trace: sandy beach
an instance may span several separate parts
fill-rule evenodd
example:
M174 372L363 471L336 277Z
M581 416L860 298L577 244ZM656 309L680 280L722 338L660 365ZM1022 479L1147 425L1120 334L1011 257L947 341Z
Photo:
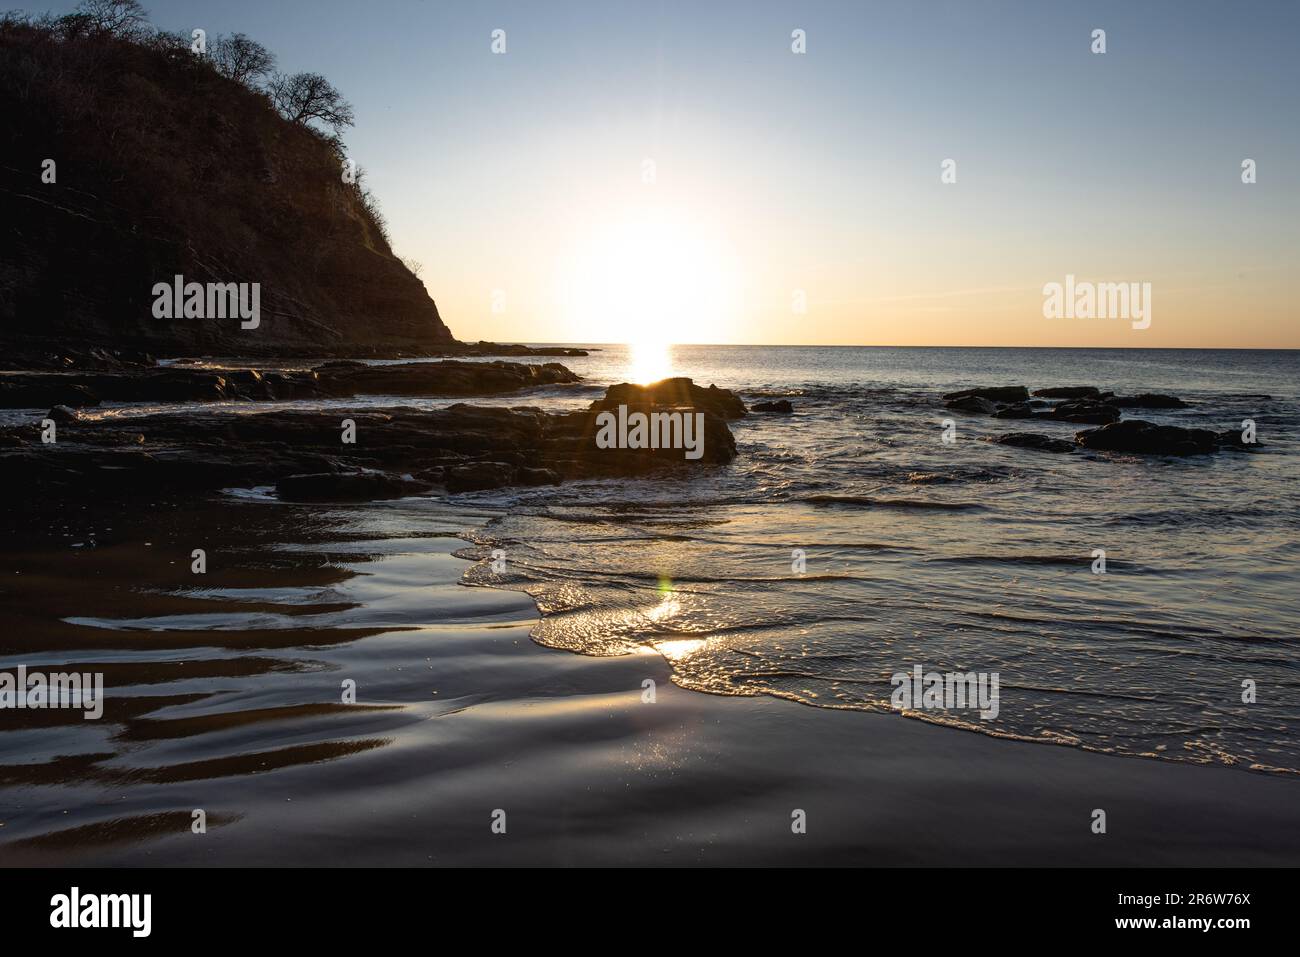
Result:
M462 585L461 533L492 517L410 501L323 510L228 498L211 505L71 518L63 543L33 541L30 553L4 558L5 660L56 633L80 650L64 657L104 666L111 698L103 723L57 711L61 724L31 732L42 752L0 766L5 863L41 865L777 864L1126 866L1288 864L1300 848L1297 781L1230 768L1190 766L991 738L888 715L810 707L766 696L719 696L674 688L660 655L589 657L540 647L529 639L537 611L526 594ZM196 534L216 557L202 589L179 587ZM178 587L134 588L147 571L171 570ZM1090 833L1091 810L1107 809L1108 834ZM356 705L339 704L343 679L356 680ZM190 831L195 808L207 813L207 834ZM806 834L790 830L796 808L807 812ZM506 833L491 831L496 810L506 811ZM645 680L655 681L655 703L642 701ZM97 546L70 549L95 529ZM86 623L57 624L50 610Z

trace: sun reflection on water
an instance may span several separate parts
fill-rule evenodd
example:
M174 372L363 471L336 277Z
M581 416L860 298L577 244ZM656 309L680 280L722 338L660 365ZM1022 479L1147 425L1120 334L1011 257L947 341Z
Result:
M644 339L629 343L629 381L639 384L646 384L670 377L674 374L671 345L664 341L653 339Z

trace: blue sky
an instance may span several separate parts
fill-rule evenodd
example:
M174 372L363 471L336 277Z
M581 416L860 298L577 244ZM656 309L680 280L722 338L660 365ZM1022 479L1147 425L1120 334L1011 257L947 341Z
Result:
M356 107L357 125L345 137L392 225L396 252L424 263L422 276L456 335L526 341L623 340L647 315L615 301L578 314L570 293L598 269L607 269L609 237L652 216L663 238L726 280L710 288L708 316L662 305L701 296L702 277L684 283L656 306L674 341L1300 347L1288 275L1297 271L1300 3L1251 2L431 2L431 0L145 0L156 26L244 32L271 48L283 69L324 72ZM1151 281L1156 293L1153 326L1136 334L1127 323L1045 321L1041 286L1069 274L1100 281ZM1239 173L1243 157L1258 162L1258 183L1244 186ZM678 264L634 245L613 254ZM489 34L506 29L508 54L492 55ZM939 183L940 163L957 160L957 183ZM790 52L790 31L807 31L807 54ZM1090 31L1106 30L1107 53L1090 52ZM803 291L808 310L792 314L791 295ZM655 183L642 182L642 162L655 162Z

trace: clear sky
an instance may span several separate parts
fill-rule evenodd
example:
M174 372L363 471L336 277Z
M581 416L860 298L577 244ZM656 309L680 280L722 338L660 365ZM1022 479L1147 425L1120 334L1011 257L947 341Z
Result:
M1300 316L1293 294L1300 254L1300 3L1283 0L1124 2L702 2L435 2L431 0L145 0L155 26L250 34L275 52L283 69L324 72L356 107L357 124L344 138L383 205L397 254L423 263L422 277L458 338L535 342L621 342L652 334L676 342L1300 348ZM1043 286L1069 274L1084 282L1151 282L1151 327L1139 331L1122 319L1045 319ZM1241 163L1256 160L1258 182L1242 184ZM490 50L494 29L506 30L506 54ZM794 29L806 30L806 54L791 52ZM940 182L945 159L956 160L956 183ZM1096 28L1106 30L1106 53L1090 51Z

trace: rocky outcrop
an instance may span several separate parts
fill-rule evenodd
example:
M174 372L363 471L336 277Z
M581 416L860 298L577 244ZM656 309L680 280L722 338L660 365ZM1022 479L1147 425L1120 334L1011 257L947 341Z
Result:
M1063 401L1048 411L1036 413L1036 417L1048 418L1060 421L1087 424L1105 424L1118 421L1121 416L1120 410L1111 404L1085 398Z
M370 365L353 361L330 362L311 370L201 369L177 367L104 372L0 372L0 408L39 408L57 405L84 407L97 405L102 401L141 402L169 402L239 400L247 401L351 397L362 395L431 396L466 396L501 394L538 386L574 383L581 378L558 363L539 364L449 361Z
M945 401L959 400L972 397L998 402L1010 403L1021 402L1030 398L1027 388L1023 386L1007 386L1005 387L981 387L962 390L942 395Z
M1033 418L1036 413L1035 407L1026 402L1021 402L1011 405L996 409L993 413L994 417L998 418L1021 419Z
M276 486L279 497L291 501L365 501L405 497L429 490L429 483L369 470L351 472L332 472L292 475L279 479Z
M952 410L1007 419L1044 419L1083 424L1106 425L1120 421L1123 408L1173 409L1186 407L1186 403L1174 396L1150 393L1128 396L1116 396L1092 386L1053 387L1035 390L1031 399L1024 387L984 387L944 394L945 407Z
M1127 420L1076 433L1076 443L1087 449L1144 454L1181 456L1212 453L1220 445L1220 434L1204 429L1190 429L1166 425L1158 425L1141 420Z
M945 403L945 407L952 410L974 414L993 415L997 413L1000 408L998 404L991 400L983 397L967 394L948 399Z
M1090 386L1082 386L1078 387L1056 387L1033 390L1032 395L1036 397L1058 399L1075 399L1091 397L1096 397L1101 393L1098 388Z
M191 55L188 37L160 34L141 39L5 17L0 32L0 179L0 351L49 343L147 351L159 355L396 355L434 352L453 338L424 286L392 249L374 199L359 182L341 175L346 157L339 141L279 115L265 94L219 74L209 58ZM185 282L259 284L261 321L252 329L231 318L155 318L155 287L180 275ZM43 157L58 160L53 181L44 175Z
M989 437L985 440L993 443L1039 451L1058 453L1065 453L1074 451L1076 447L1073 443L1037 433L1030 433L1018 432Z
M674 377L646 385L624 383L609 386L605 397L591 404L593 410L613 410L622 404L632 409L664 409L689 407L727 419L745 417L747 411L743 402L731 391L711 385L706 389L694 384L690 378Z
M711 409L734 409L738 400L727 390L700 389L686 379L669 390L641 386L644 396L698 395L710 405L673 407L675 411L704 416L700 458L688 459L683 448L600 447L597 442L602 407L556 414L532 408L477 407L460 403L430 412L405 407L219 414L199 410L117 418L89 418L75 412L58 426L57 442L45 445L35 424L0 430L0 488L16 496L34 488L55 489L67 500L90 496L175 493L235 487L276 486L284 497L300 500L349 500L399 497L438 488L459 492L519 485L545 485L576 478L632 476L730 462L736 455L735 442L725 419ZM344 418L351 421L353 442L344 442ZM620 398L636 398L620 390Z
M790 400L781 399L779 400L759 402L750 407L750 411L762 413L775 414L793 414L794 408Z

